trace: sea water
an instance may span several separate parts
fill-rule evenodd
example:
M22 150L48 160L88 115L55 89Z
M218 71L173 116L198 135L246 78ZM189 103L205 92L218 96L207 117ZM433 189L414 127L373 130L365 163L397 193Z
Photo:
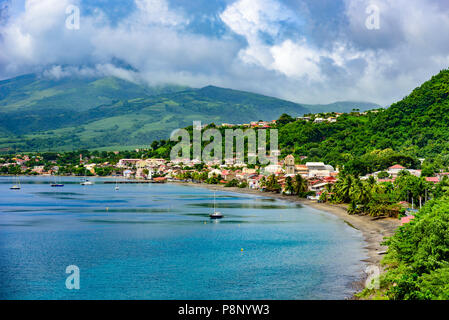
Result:
M114 190L115 184L105 184L106 179L91 179L95 185L81 186L79 178L62 178L63 188L51 188L52 177L20 177L21 190L10 190L13 178L0 176L0 299L343 299L351 296L354 290L352 284L360 278L366 256L362 234L342 220L319 210L288 202L260 196L223 192L216 192L216 209L225 215L222 220L211 220L208 215L213 212L214 192L200 187L171 184L121 184L119 190ZM73 265L79 268L79 289L68 289L66 268Z

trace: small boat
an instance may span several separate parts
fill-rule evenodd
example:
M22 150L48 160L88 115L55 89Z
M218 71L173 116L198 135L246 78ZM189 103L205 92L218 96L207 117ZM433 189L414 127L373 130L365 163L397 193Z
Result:
M50 184L51 187L64 187L64 184L58 183L56 181L56 176L54 176L54 183Z
M119 189L118 182L117 181L117 177L116 175L115 187L115 191L118 191Z
M223 218L223 215L219 212L215 212L211 214L208 216L212 219L219 219Z
M212 219L219 219L223 218L223 214L219 213L221 212L216 211L216 200L215 191L214 194L214 212L208 215Z
M18 177L16 177L16 183L11 187L9 188L12 190L20 190L21 188L20 183L20 179L19 181Z
M85 170L85 174L83 178L82 177L80 185L92 185L93 183L86 178L86 174L87 170Z

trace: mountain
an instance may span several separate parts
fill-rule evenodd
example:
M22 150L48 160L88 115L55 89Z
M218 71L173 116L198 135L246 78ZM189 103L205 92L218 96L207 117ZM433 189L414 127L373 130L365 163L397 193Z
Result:
M205 123L243 123L256 120L274 120L284 113L296 116L311 112L313 105L304 105L258 94L210 86L198 89L171 85L152 87L138 84L114 77L65 77L57 79L31 74L0 81L0 149L7 148L18 151L67 150L82 148L124 148L136 146L146 146L156 139L167 139L172 130L190 125L197 119ZM348 103L343 106L351 111L358 103ZM333 111L332 104L318 107ZM335 104L341 111L342 105Z
M408 167L419 167L419 158L426 158L429 163L433 162L437 163L436 168L449 167L449 99L449 70L444 70L414 90L402 100L392 104L389 108L369 113L365 116L356 114L346 114L339 117L337 123L328 123L316 124L299 121L290 122L279 129L279 145L285 154L291 153L300 156L308 156L309 161L319 160L334 165L343 165L348 170L355 174L364 174L384 169L390 165L398 163Z

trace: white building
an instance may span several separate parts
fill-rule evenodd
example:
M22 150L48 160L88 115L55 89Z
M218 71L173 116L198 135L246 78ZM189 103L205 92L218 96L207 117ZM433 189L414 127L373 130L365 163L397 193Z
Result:
M308 171L308 176L311 177L326 177L331 176L331 172L335 171L333 167L329 165L326 165L322 162L307 162L306 164Z

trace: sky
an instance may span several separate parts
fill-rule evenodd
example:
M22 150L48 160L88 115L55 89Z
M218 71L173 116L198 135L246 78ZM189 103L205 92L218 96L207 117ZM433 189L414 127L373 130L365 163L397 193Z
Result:
M57 78L78 76L115 76L132 81L151 85L176 84L198 87L213 85L264 94L302 103L328 103L336 101L370 101L386 106L401 99L422 83L449 65L449 1L445 0L114 0L0 0L0 79L6 79L23 74L37 73L44 77Z

